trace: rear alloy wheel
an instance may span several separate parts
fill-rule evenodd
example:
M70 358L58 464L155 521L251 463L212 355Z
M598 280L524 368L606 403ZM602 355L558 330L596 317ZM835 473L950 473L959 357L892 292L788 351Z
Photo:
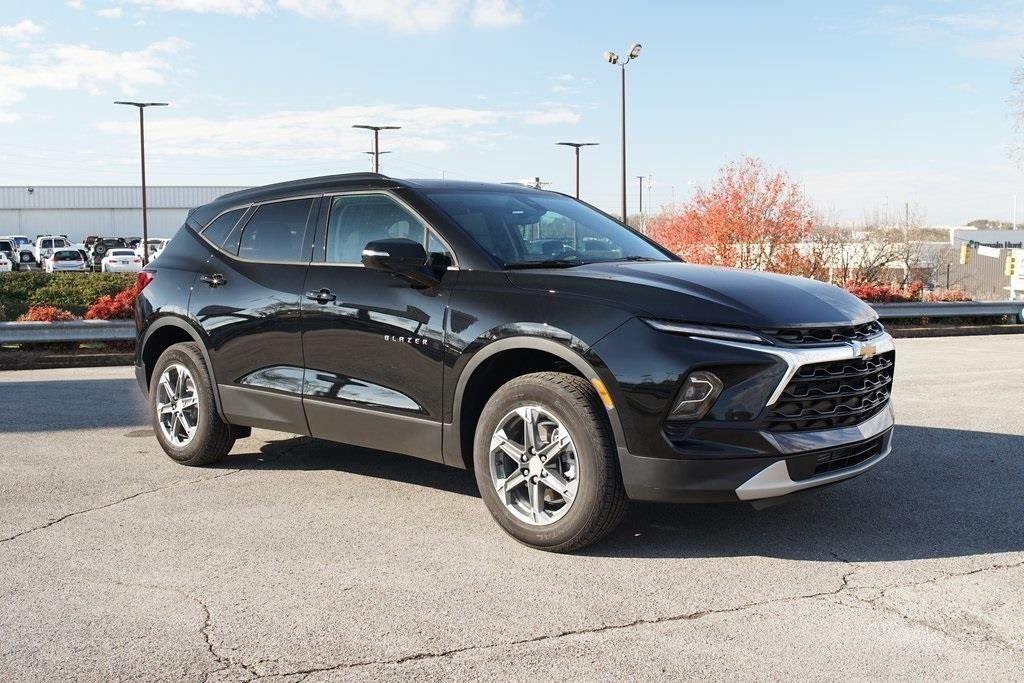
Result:
M153 372L150 389L150 405L152 412L154 431L163 450L174 460L184 465L199 466L212 464L224 458L234 445L235 437L231 426L222 420L217 412L213 396L214 388L199 347L193 343L180 343L169 347L159 358Z
M607 415L593 387L582 377L556 372L542 372L515 378L498 389L483 409L477 425L474 447L475 474L483 501L498 524L513 537L531 547L558 552L573 551L599 541L615 527L623 515L627 501Z

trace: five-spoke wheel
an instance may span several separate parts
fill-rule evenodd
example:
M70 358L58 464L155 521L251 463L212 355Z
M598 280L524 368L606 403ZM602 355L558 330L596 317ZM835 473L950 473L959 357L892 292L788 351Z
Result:
M187 368L178 362L168 366L162 373L156 388L156 407L158 423L165 438L175 446L180 448L189 444L195 436L199 421L198 397L194 378Z

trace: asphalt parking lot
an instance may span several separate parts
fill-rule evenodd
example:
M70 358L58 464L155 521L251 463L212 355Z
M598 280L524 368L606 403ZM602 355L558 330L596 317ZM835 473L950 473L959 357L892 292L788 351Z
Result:
M779 507L635 505L612 538L580 555L554 556L519 546L490 521L468 473L412 459L266 432L239 442L229 461L214 469L184 469L166 458L150 434L130 368L0 372L0 679L77 679L254 680L492 679L851 678L1012 679L1024 668L1024 336L898 340L896 400L899 425L893 457L859 479Z

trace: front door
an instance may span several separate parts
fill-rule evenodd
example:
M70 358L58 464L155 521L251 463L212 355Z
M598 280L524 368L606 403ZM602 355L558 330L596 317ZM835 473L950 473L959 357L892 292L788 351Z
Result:
M304 407L312 436L368 447L385 449L441 462L442 383L444 348L444 322L451 289L458 273L446 267L453 262L450 252L410 208L386 192L365 192L324 198L317 243L323 245L307 272L302 303L302 341L305 363ZM369 241L388 238L406 238L423 242L442 282L439 286L427 288L393 274L363 268L360 253Z

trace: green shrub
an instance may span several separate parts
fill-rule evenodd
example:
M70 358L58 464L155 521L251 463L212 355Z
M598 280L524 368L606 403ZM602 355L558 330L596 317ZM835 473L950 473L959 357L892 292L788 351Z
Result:
M26 273L0 273L0 312L5 320L12 320L27 312L29 307L40 306L54 306L80 316L101 296L112 296L134 284L136 277L134 273L58 273L54 274L30 272Z

